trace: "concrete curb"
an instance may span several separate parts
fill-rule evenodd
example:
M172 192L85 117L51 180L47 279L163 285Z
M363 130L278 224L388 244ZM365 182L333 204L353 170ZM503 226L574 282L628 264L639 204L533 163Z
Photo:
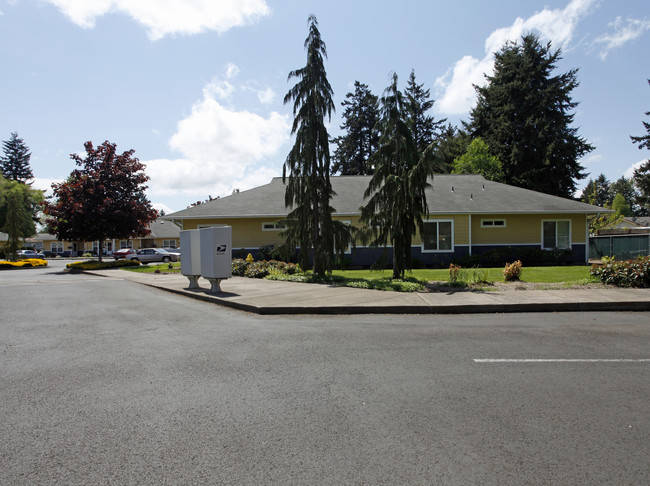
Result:
M199 289L195 291L175 289L150 283L137 282L147 286L198 300L260 315L289 315L304 314L327 315L395 314L482 314L486 313L573 312L604 311L650 311L650 301L587 302L530 303L446 305L394 305L370 307L366 306L340 306L336 305L318 306L260 306L227 300L216 295L208 294L205 289Z

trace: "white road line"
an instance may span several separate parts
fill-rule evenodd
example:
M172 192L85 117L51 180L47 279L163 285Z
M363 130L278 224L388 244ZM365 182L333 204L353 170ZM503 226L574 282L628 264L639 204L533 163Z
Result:
M472 359L476 363L641 363L650 362L650 359L641 358L643 359L567 359L563 358L557 359L507 359L500 358L496 359Z

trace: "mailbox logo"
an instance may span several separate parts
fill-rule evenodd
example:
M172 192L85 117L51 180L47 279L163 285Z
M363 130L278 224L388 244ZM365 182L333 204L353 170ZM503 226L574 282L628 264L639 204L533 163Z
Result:
M227 250L227 245L218 245L216 249L216 254L219 255L224 255Z

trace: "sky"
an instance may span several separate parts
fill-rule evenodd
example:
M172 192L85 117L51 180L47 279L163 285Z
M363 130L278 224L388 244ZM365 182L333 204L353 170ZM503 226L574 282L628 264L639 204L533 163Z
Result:
M186 208L191 203L262 185L279 175L291 145L292 106L282 101L295 80L287 81L288 73L306 65L305 41L309 13L316 15L328 55L325 65L338 110L327 126L331 136L340 134L342 102L357 80L368 85L374 94L381 95L395 71L403 88L412 69L436 101L431 115L457 125L467 120L476 100L473 85L483 85L493 66L493 54L507 41L533 31L563 53L556 74L577 68L580 86L572 92L577 133L597 148L579 161L594 178L602 172L611 180L631 175L632 168L649 157L630 142L630 135L644 135L645 112L650 111L649 59L650 35L650 3L646 0L497 0L493 1L387 0L139 0L0 0L0 43L2 66L0 81L0 140L8 140L15 131L30 149L35 188L50 189L52 183L64 180L76 166L69 154L84 154L85 141L115 143L119 152L133 149L150 176L148 195L154 206L168 213Z

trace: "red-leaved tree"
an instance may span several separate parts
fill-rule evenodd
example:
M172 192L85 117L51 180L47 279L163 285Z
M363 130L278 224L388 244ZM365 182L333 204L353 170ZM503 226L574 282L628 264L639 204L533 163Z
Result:
M85 159L75 153L70 156L79 167L73 171L65 182L58 184L52 184L53 194L52 200L45 203L45 211L49 228L59 240L74 241L99 241L98 251L100 262L105 239L125 239L147 235L147 227L158 215L145 194L149 177L145 174L143 165L133 155L135 150L130 150L118 155L115 144L108 141L94 148L91 141L84 143L86 152Z

